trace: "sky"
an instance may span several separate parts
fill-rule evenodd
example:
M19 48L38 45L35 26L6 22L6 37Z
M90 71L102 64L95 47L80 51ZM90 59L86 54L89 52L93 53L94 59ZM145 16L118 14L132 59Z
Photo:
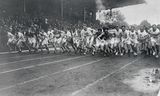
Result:
M160 24L160 0L144 0L147 2L144 4L142 4L130 6L119 8L117 9L120 10L123 15L124 13L125 19L126 17L126 22L129 24L141 24L139 23L143 20L146 20L150 22L152 24Z

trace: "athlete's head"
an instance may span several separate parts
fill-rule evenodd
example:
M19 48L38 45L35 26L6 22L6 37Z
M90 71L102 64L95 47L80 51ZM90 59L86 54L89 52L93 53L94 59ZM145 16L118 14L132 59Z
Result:
M87 31L87 29L88 28L84 27L84 30Z
M145 28L146 27L140 27L140 32L143 32Z
M126 30L126 26L124 24L121 28L123 32Z
M102 29L98 29L98 32L102 32Z
M31 28L29 28L28 30L29 34L31 32Z
M103 27L103 32L108 32L109 28L107 27Z
M159 25L158 23L157 28L160 29L160 24Z
M120 29L118 25L116 25L115 28L117 31Z
M155 24L153 26L152 24L153 31L156 31L157 27Z
M131 26L130 29L131 32L134 32L135 28L134 26Z

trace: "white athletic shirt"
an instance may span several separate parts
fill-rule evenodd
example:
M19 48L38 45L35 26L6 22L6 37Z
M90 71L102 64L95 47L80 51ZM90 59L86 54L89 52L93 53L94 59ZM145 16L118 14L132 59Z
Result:
M45 31L43 34L44 38L48 38L48 35Z
M79 30L75 30L74 35L76 37L78 37L79 36L78 31Z
M141 33L139 29L138 34L139 38L143 38L147 36L148 34L145 30L142 32Z
M150 33L155 35L151 35L151 37L156 38L154 39L158 38L158 35L155 34L158 34L160 33L160 31L157 27L156 32L155 30L154 32L152 27L149 31Z
M119 31L116 30L116 36L118 36L122 33L122 29L117 30Z
M135 40L137 40L138 37L136 31L132 32L130 30L129 35L130 39Z
M54 30L51 30L47 32L48 35L53 34Z
M120 38L124 39L128 39L129 35L129 31L127 30L126 29L124 33L123 30L121 33L122 37Z
M91 36L92 34L92 32L91 32L93 29L89 27L87 28L88 36Z
M111 34L114 34L115 33L116 35L117 31L116 29L111 29L107 31Z
M85 36L87 32L86 30L85 32L84 28L81 32L82 39L84 36L85 38Z
M12 33L8 32L8 38L13 39L14 37L14 35Z
M24 40L25 39L23 34L20 32L18 32L18 39L20 40Z
M66 35L68 36L66 37L71 37L72 36L70 31L67 31Z
M160 31L157 27L156 31L153 31L153 28L150 28L149 32L152 33L158 34Z
M60 33L62 37L66 36L66 33L63 31L60 32Z

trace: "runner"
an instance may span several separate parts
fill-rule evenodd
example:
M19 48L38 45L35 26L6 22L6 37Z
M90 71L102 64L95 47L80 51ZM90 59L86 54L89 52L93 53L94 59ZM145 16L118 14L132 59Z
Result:
M16 49L16 42L17 44L16 36L11 33L12 32L7 32L8 41L7 42L7 46L9 47L9 51L12 51L13 50L12 46L15 47L15 51Z
M129 46L130 42L129 37L129 32L130 31L126 30L126 26L123 26L121 27L122 31L120 34L121 42L120 43L121 51L120 49L121 53L120 51L121 55L122 56L126 53L128 53L130 49Z
M26 40L23 33L21 32L17 32L17 43L18 51L21 52L22 52L22 48L24 45L26 41Z
M159 40L160 31L157 27L156 25L152 25L152 28L150 29L148 33L150 34L151 38L151 44L153 53L153 57L154 55L157 59L159 56L159 45L160 47L159 43L158 39Z
M41 36L41 40L42 38L41 42L41 46L40 44L41 48L41 51L43 51L43 48L44 46L47 51L47 53L50 53L48 43L49 45L49 37L47 33L43 30L42 29Z
M136 32L135 27L131 26L130 32L129 35L131 42L130 40L131 44L131 47L134 55L137 56L138 54L139 43L138 40L138 33Z

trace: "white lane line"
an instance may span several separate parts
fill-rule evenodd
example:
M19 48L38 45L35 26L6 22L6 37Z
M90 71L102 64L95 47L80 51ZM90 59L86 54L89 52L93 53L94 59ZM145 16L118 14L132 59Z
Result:
M29 59L20 60L6 63L1 63L0 66L5 65L16 63L29 61L39 60L44 59L57 57L62 56L60 55L55 55L51 56L47 56L35 58Z
M107 58L105 58L97 60L87 63L77 66L67 69L63 70L53 73L42 76L41 76L37 78L32 79L27 81L21 82L23 83L18 83L14 85L9 86L4 88L1 88L0 91L3 91L8 89L13 88L17 86L21 86L28 83L35 81L39 81L38 80L47 78L54 75L68 71L80 68L81 67L89 65L94 64L103 60Z
M88 57L86 56L77 56L79 57L70 58L59 60L51 62L44 63L36 65L33 65L25 67L15 69L6 71L0 72L0 75L7 73L13 72L21 70L30 69L36 67L48 65L51 65L52 64L61 62L66 61L77 59L84 57Z
M29 55L21 56L9 57L7 58L17 58L26 57L40 55L38 54L27 54ZM13 52L0 52L0 56L1 55L9 54L10 53L10 54L15 53L19 54L16 52L18 51L11 51ZM26 50L22 51L25 52L29 52ZM53 52L53 49L50 49L50 52L52 50ZM13 54L15 55L17 54Z
M133 62L128 63L119 69L114 71L111 73L97 80L92 83L91 83L84 87L79 90L76 91L71 94L71 96L75 96L81 92L95 85L99 82L105 79L118 72L122 70L133 63L141 59L142 58L136 58L138 59L131 61Z
M0 55L9 54L17 53L19 51L13 51L9 52L0 52ZM27 50L26 50L22 52L27 52Z
M19 51L13 51L9 52L0 52L0 55L9 54L17 53ZM51 50L49 51L54 51L54 49L52 48L48 48ZM24 50L21 52L28 52L28 50Z
M160 90L159 88L157 96L160 96Z
M46 55L34 54L24 54L18 55L20 54L16 54L12 56L7 56L9 57L5 56L1 58L0 59L5 59L5 58L9 59L20 58L33 56L44 56ZM16 56L17 55L19 56Z
M39 54L23 54L25 55L21 55L15 56L17 55L14 56L13 54L12 58L11 56L6 57L8 56L5 56L1 58L0 59L3 59L8 58L6 59L10 58L10 59L13 58L20 58L24 57L35 56Z

